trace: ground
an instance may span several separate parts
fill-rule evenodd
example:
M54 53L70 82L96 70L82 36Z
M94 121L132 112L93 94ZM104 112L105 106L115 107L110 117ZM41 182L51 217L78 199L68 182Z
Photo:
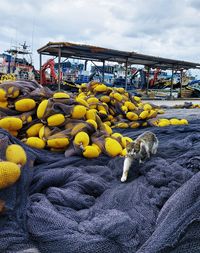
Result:
M161 118L177 118L182 119L180 118L185 118L189 120L196 119L200 119L200 108L196 108L192 109L165 109L165 114L162 114L158 116ZM169 106L182 105L186 102L191 102L194 104L200 104L200 100L172 100L174 101L166 100L145 100L146 103L149 103L160 106L162 105Z

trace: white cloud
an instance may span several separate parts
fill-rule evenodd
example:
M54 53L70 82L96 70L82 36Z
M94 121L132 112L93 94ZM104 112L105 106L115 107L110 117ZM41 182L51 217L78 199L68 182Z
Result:
M0 33L0 49L3 50L10 48L11 42L16 42L21 43L26 40L29 45L33 42L34 56L34 62L38 67L39 57L36 50L50 41L69 41L101 46L123 50L129 50L163 57L174 58L191 61L200 62L200 49L198 45L200 38L200 24L199 20L200 16L200 4L198 0L139 0L46 0L0 0L0 10L1 14L0 19L1 26Z

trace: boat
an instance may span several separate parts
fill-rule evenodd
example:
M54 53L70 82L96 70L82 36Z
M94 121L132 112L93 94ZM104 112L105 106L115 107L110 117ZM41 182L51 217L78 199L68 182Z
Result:
M30 46L28 46L25 41L24 43L19 45L20 46L14 46L7 50L1 54L0 55L0 81L9 80L9 78L13 78L19 80L30 80L35 79L35 73L36 71L33 65L32 57L32 53L29 49Z

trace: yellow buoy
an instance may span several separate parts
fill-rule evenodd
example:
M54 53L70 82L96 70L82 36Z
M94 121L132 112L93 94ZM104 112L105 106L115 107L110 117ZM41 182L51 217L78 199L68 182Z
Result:
M92 143L92 147L93 146L98 150L99 154L102 152L100 147L95 143Z
M180 120L181 124L188 124L188 123L187 119L182 119Z
M107 103L111 102L110 101L110 97L105 95L100 97L100 101Z
M95 121L96 119L96 110L95 109L91 109L87 111L86 114L86 118L87 120L91 119Z
M7 130L12 130L16 131L20 129L21 129L23 124L21 119L14 117L6 117L0 120L0 127Z
M87 120L86 121L86 122L94 126L95 130L97 130L97 126L98 128L96 121L92 120L93 119L89 119Z
M152 106L149 104L144 104L143 108L145 111L149 111L152 110Z
M86 113L86 111L87 111L85 106L81 105L78 105L74 106L72 113L72 118L75 119L80 119L84 117Z
M34 124L28 128L26 132L28 137L34 137L39 136L39 132L40 130L43 126L43 124L41 123L38 123Z
M32 148L43 149L45 146L45 142L41 139L37 137L30 137L26 140L26 144L29 146L34 147Z
M114 126L116 127L121 128L128 128L129 127L128 123L124 122L120 122L122 123L118 123Z
M42 119L46 111L48 104L48 100L46 99L42 101L39 105L37 109L37 115L38 119Z
M86 146L84 149L83 156L87 158L95 158L99 156L99 152L97 148L96 147L91 145L92 146Z
M85 132L80 132L77 134L76 135L74 139L74 144L78 145L79 146L84 146L82 147L88 146L90 140L88 134Z
M65 118L63 114L59 113L60 114L55 114L51 116L50 115L47 119L48 126L59 126L65 122Z
M39 138L43 140L46 140L50 134L51 132L50 128L47 126L42 126L39 131Z
M3 102L7 100L6 93L6 91L4 89L0 88L0 101Z
M127 155L127 151L125 147L120 154L122 156L126 156Z
M140 123L138 122L132 122L129 124L130 128L138 128L140 125Z
M119 133L113 133L111 136L115 138L119 138L120 136L120 138L124 136L123 135Z
M33 99L27 98L23 98L25 99L21 99L15 102L15 108L17 111L24 112L29 111L35 108L36 104L36 103Z
M167 119L159 119L158 124L159 127L165 127L170 125L170 121Z
M120 100L121 102L123 98L121 94L119 93L114 93L113 97L115 97L113 98L120 102Z
M132 102L128 101L127 100L124 104L129 110L133 110L137 108L136 107Z
M67 147L69 143L69 139L67 137L64 137L60 138L48 139L47 142L48 147L55 148L63 148Z
M68 94L64 92L57 92L53 94L53 98L57 99L61 98L59 99L66 99L70 98L69 94Z
M138 120L138 115L136 113L132 112L128 112L126 115L127 118L132 121Z
M144 111L140 113L139 116L140 119L146 119L148 117L149 113L148 111Z
M107 152L110 156L114 156L113 157L118 155L121 154L122 150L122 147L118 141L112 138L109 137L105 139L105 148Z
M111 130L110 126L106 125L108 124L103 123L104 128L107 134L110 135L112 134L112 128Z
M103 92L107 91L107 86L103 84L99 84L101 85L97 85L94 89L94 91L99 92Z
M0 101L0 107L3 108L7 108L8 106L8 102L6 101Z
M77 97L76 98L76 102L77 102L82 105L86 107L89 107L89 105L83 98Z
M26 152L24 150L21 146L16 144L11 144L13 145L9 145L6 150L6 160L12 162L16 164L25 165L25 164L27 160Z
M16 164L12 162L8 161L1 161L0 164L0 189L2 189L8 187L12 185L19 179L21 172L20 167Z
M136 96L133 96L133 98L136 102L140 102L141 101L140 97Z
M126 148L127 144L131 142L133 142L133 140L129 137L121 137L121 143L123 148Z
M173 118L169 120L171 125L180 125L180 123L179 119Z

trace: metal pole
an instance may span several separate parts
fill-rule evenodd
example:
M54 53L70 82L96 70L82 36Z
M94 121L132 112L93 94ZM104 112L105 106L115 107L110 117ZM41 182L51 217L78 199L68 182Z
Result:
M102 75L102 82L104 82L104 78L105 66L105 60L103 60L103 64Z
M86 72L87 68L87 64L88 60L85 60L84 69Z
M128 59L126 59L125 68L125 90L127 90L127 81L128 67Z
M180 98L182 98L182 89L183 75L183 69L181 69L180 72Z
M172 99L173 85L173 81L174 69L174 65L172 68L171 84L170 91L170 99Z
M60 65L61 61L61 48L59 48L59 52L57 53L59 53L58 58L58 89L60 92L60 77L61 69Z
M91 61L96 68L99 73L102 74L100 70L99 71L99 66L98 66L93 62L95 61Z
M146 89L146 94L148 97L149 87L149 79L150 71L150 67L148 67L147 72L147 76L146 80L147 84Z
M40 83L41 85L43 81L42 78L42 55L40 52L39 57L40 71Z

